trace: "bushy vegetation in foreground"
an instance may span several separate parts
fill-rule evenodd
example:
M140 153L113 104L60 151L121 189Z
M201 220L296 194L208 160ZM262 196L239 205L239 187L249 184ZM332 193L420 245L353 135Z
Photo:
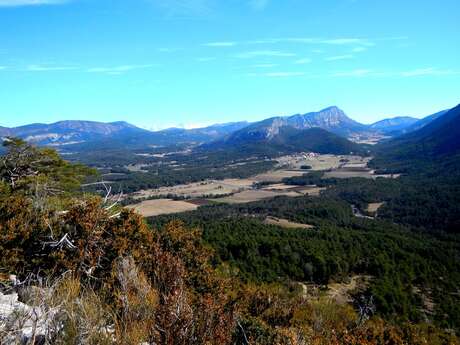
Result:
M25 303L38 306L49 312L44 316L49 320L44 338L39 339L46 344L315 344L455 344L458 339L440 329L425 323L405 323L393 324L366 313L359 313L350 306L338 305L325 298L310 300L306 298L298 284L274 282L261 284L249 282L232 273L225 264L216 261L217 255L204 241L200 231L177 222L171 222L159 228L150 229L140 216L112 205L108 198L80 194L75 187L87 172L63 161L51 151L37 149L15 140L8 147L9 153L2 159L0 171L0 263L2 291L6 293L8 275L16 274L18 280L25 283L14 286ZM0 325L2 343L19 343L16 321ZM29 316L18 313L13 317L22 318ZM37 160L46 164L34 165ZM275 237L278 229L272 228L273 233ZM216 228L215 235L222 231Z

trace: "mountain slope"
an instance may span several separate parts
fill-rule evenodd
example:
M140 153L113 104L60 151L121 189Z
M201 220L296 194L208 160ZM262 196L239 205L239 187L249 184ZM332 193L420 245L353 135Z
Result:
M1 127L0 125L0 136L5 136L9 135L10 131L10 129L5 127Z
M407 128L413 125L419 121L418 119L411 117L405 116L397 117L385 119L374 123L369 126L370 128L378 131L388 135L394 135L400 134L405 132Z
M448 109L447 109L425 117L419 120L412 125L406 128L407 133L419 130L433 121L437 119L448 112L450 110Z
M288 126L276 127L276 131L254 131L245 129L237 132L226 139L203 145L199 149L212 152L219 151L232 152L243 156L260 155L273 156L298 152L311 152L336 154L365 153L365 148L361 145L352 142L344 138L320 128L311 128L303 130Z
M39 145L66 145L83 142L99 140L115 136L136 135L149 132L124 122L103 123L91 121L61 121L51 124L32 124L8 129L7 135L16 136Z
M388 160L393 160L404 161L416 159L422 159L429 160L439 158L443 156L454 156L460 153L460 104L447 112L435 114L436 118L420 129L389 141L389 142L379 145L377 148L381 156Z
M291 116L286 119L286 124L298 129L305 129L318 127L343 136L349 136L352 134L359 133L367 130L367 126L353 120L346 115L342 110L335 106L332 106L324 109L318 112L312 112L302 115L297 115Z
M314 128L321 128L342 136L347 137L353 134L362 133L367 131L368 127L351 119L339 108L334 106L322 110L318 112L313 112L285 117L274 117L254 123L241 130L234 133L228 140L238 141L247 138L272 138L279 134L281 128L286 127L291 127L300 130Z
M67 150L82 150L98 148L111 148L144 147L150 145L162 145L166 146L181 143L198 143L207 142L218 139L235 131L247 126L248 122L239 122L213 125L208 127L188 130L187 129L173 128L155 132L142 129L125 122L104 123L91 121L63 121L50 124L33 124L12 128L0 127L0 136L16 136L38 145L65 146Z

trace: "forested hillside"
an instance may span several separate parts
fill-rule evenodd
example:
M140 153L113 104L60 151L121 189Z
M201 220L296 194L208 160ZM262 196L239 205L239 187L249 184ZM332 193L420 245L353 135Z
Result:
M450 317L436 317L436 326L424 322L416 295L410 293L410 286L417 286L424 292L430 291L437 303L439 277L459 271L454 259L458 248L453 244L447 249L441 240L415 236L395 225L355 220L343 202L330 200L294 199L297 205L282 199L246 206L246 210L235 210L235 218L224 208L204 208L201 214L187 216L188 227L176 221L148 227L138 215L120 208L109 192L101 196L82 194L78 186L92 170L65 162L52 150L35 148L18 140L11 140L6 143L7 154L1 158L0 177L0 274L2 299L16 293L24 310L33 310L34 317L18 312L2 316L6 323L0 323L1 341L13 345L21 338L48 344L284 344L457 344L457 339L444 328L456 326L454 303L435 304ZM375 277L369 291L354 308L346 304L337 304L324 296L308 299L297 280L325 282L361 272L371 272ZM311 222L316 230L287 230L272 226L264 226L257 219L238 216L241 212L263 214L274 210L281 215L297 214L298 220ZM446 292L456 280L454 276L442 285ZM35 324L32 332L25 333L24 325ZM203 226L203 232L196 229L196 225Z

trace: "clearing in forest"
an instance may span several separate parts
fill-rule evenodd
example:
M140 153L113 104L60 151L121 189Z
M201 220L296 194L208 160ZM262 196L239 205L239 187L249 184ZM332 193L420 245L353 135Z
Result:
M140 214L145 217L149 217L156 216L163 214L170 214L196 210L198 207L198 205L184 201L178 201L170 199L157 199L153 200L147 200L142 202L138 204L132 205L126 207L132 209Z

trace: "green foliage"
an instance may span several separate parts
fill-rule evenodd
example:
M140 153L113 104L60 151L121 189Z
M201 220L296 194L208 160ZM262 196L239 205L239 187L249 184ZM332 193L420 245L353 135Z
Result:
M59 194L76 192L80 187L81 182L88 176L95 172L81 165L69 163L61 158L54 149L42 148L37 148L17 138L9 138L4 141L4 146L7 150L6 154L0 157L0 181L8 186L15 192L20 191L26 194L39 194L44 197Z
M407 228L382 220L370 220L353 217L350 205L339 198L325 197L316 198L307 197L293 198L282 197L243 205L217 205L201 207L196 211L178 215L156 217L148 220L153 224L162 224L173 218L180 218L189 225L202 227L204 239L214 247L220 261L229 263L239 271L238 276L245 281L268 282L289 280L314 282L320 284L340 280L354 274L365 274L373 276L368 293L373 295L378 306L378 313L389 318L399 318L417 321L423 317L421 295L414 292L417 287L430 292L438 308L435 317L440 324L458 328L460 324L454 306L460 304L456 291L460 278L460 267L457 258L460 252L460 239L452 237L437 238L427 234L410 232ZM268 215L288 219L295 222L315 225L315 229L285 229L274 226L265 225L261 222ZM449 299L444 298L440 291L449 291Z

